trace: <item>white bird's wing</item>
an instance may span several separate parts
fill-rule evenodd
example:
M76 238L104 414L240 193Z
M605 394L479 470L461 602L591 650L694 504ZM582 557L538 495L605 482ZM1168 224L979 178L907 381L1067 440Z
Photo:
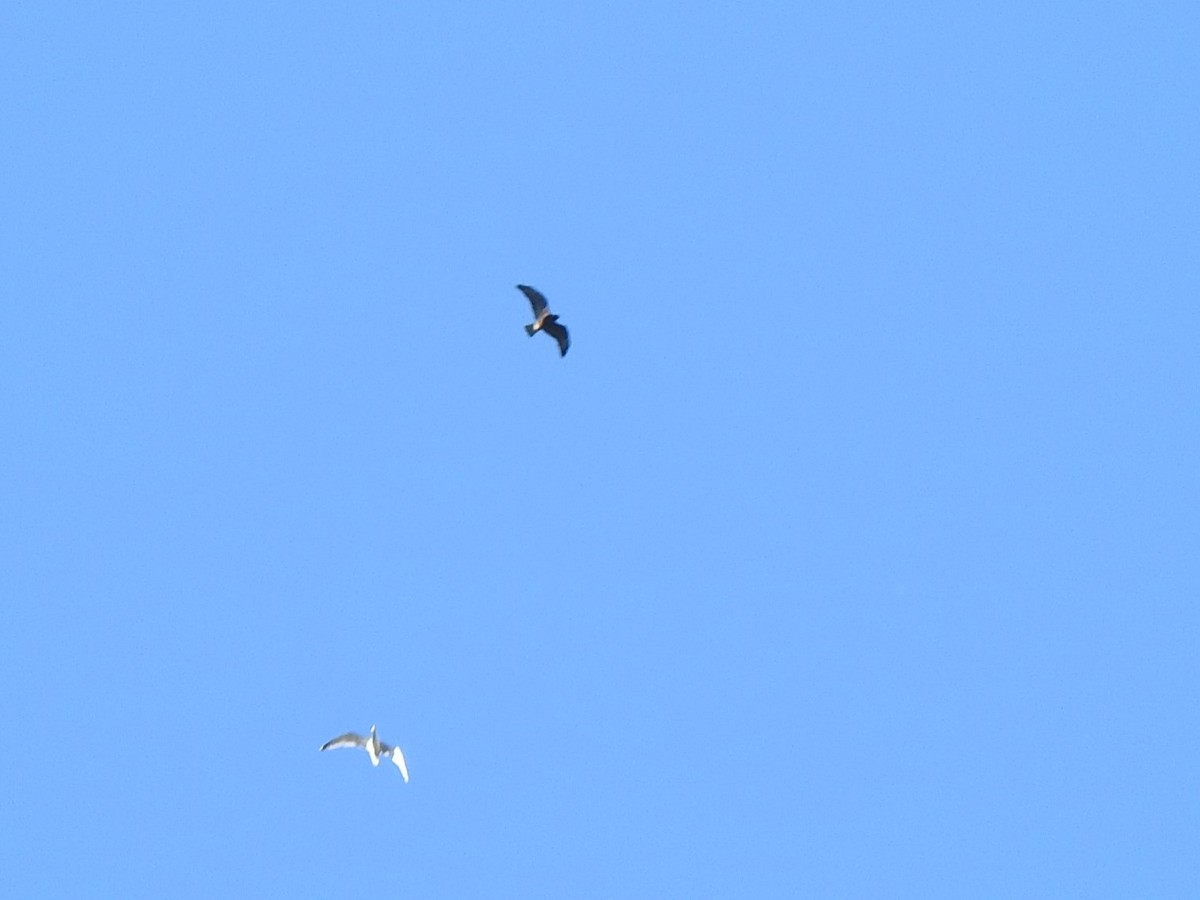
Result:
M360 735L355 733L347 733L329 740L319 750L324 751L330 749L342 747L365 747L367 743L367 739Z
M408 783L409 779L409 775L405 759L401 750L398 746L383 745L382 750L382 754L390 757L392 761L398 768L405 782Z

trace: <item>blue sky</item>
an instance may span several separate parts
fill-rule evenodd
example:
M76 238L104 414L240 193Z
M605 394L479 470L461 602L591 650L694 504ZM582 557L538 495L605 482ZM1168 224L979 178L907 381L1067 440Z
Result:
M1199 615L1198 215L1200 18L1194 4L746 3L696 9L679 3L413 5L390 3L49 4L0 7L0 272L0 471L1 893L10 896L331 897L352 889L419 897L1195 897L1200 890ZM412 783L350 751L316 752L327 737L372 725L407 752ZM530 313L516 283L540 287L573 334L568 357L521 330Z

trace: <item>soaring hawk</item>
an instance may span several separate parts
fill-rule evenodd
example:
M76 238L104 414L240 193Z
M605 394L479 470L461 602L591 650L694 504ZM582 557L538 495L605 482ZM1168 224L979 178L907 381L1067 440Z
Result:
M526 285L517 285L518 289L527 297L531 304L534 317L534 322L525 326L528 335L532 336L539 331L543 331L557 342L560 352L560 356L565 356L569 347L569 336L566 327L559 323L558 316L550 313L545 297L533 287Z

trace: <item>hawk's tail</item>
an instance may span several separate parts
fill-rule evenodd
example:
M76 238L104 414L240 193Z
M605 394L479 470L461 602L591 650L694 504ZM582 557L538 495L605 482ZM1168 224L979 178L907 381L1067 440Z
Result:
M533 336L537 330L533 324L527 324L524 326L526 331L529 336Z

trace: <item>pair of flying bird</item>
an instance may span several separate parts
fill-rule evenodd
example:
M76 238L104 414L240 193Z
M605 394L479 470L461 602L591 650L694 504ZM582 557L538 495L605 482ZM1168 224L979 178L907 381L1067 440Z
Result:
M354 747L366 750L373 766L378 766L380 758L389 758L397 767L405 782L410 780L403 752L398 746L388 745L378 738L375 725L371 725L370 734L365 736L350 732L331 739L320 747L321 751L345 747ZM549 311L548 303L543 295L533 287L526 285L516 286L530 301L535 320L524 327L530 337L540 331L545 333L556 341L560 351L560 356L565 356L569 346L569 335L566 327L559 323L559 317Z

